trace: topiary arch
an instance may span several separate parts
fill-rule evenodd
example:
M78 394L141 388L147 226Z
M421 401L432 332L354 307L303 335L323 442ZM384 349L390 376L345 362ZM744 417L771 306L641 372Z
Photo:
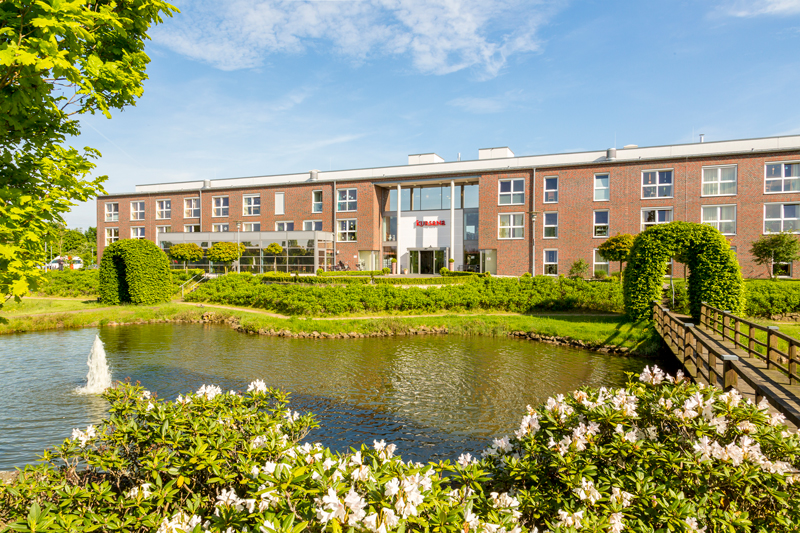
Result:
M706 302L712 306L735 313L742 313L744 306L744 285L739 264L727 240L712 226L687 222L673 222L668 224L653 226L637 236L631 249L624 275L624 300L626 315L635 320L651 318L653 300L661 301L666 264L672 257L689 267L688 288L691 314L695 320L699 320L701 303Z
M99 272L99 290L100 300L104 303L117 305L121 303L150 304L167 301L171 298L172 290L171 274L168 257L160 248L151 241L132 239L125 239L114 242L104 249Z

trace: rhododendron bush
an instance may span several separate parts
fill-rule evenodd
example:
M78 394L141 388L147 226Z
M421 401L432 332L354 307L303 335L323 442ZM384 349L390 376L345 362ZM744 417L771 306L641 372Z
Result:
M466 452L452 462L424 464L403 461L393 444L379 441L344 454L302 440L315 424L312 416L291 411L286 395L256 380L243 392L225 392L212 385L166 403L138 386L119 384L104 394L111 404L108 418L96 428L78 429L60 447L45 452L43 464L27 467L13 484L0 488L0 528L22 531L123 531L297 533L304 531L404 533L408 531L480 533L670 531L797 531L800 527L800 439L787 429L781 416L742 398L738 393L696 385L648 368L624 389L583 389L549 399L544 406L528 409L514 435L498 438L477 458Z

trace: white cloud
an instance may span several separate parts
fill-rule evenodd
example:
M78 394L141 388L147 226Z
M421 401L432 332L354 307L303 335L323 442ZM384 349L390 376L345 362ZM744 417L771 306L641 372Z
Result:
M153 30L153 40L185 56L208 63L222 70L246 69L261 66L270 54L302 53L309 49L332 52L358 63L377 57L407 55L417 70L424 73L443 74L470 67L478 67L485 76L495 76L510 55L540 50L537 31L554 13L563 0L501 0L491 3L479 0L354 0L332 1L282 0L183 0L176 3L182 12Z
M783 15L800 14L800 0L735 0L724 3L718 7L718 12L725 15L739 17L752 17L762 15Z

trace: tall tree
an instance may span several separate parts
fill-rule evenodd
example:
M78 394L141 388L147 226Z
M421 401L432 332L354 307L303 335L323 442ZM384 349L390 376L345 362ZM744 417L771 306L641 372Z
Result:
M87 147L81 151L66 144L80 134L78 116L100 112L110 119L112 110L132 105L141 94L148 58L143 51L149 28L178 9L161 0L4 0L0 4L0 183L0 295L17 299L35 287L40 275L37 266L44 262L46 235L55 224L64 224L63 216L74 205L106 191L101 186L106 176L90 177L98 151Z
M770 278L775 279L776 275L774 269L774 264L785 263L791 263L800 259L800 242L795 235L788 233L782 232L777 234L765 235L755 241L751 245L750 254L754 257L755 263L766 266Z

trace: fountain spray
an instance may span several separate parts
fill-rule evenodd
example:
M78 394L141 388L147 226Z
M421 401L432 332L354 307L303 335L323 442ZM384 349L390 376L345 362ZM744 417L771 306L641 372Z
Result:
M103 391L111 386L111 372L107 364L105 351L102 342L96 334L96 336L87 363L89 369L86 386L77 388L76 392L80 394L101 394Z

